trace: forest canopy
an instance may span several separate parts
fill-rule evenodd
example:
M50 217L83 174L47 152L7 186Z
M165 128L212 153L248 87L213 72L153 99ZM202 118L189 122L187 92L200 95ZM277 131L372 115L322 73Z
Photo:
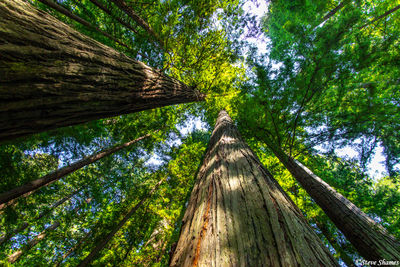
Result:
M400 1L389 0L295 0L291 1L237 0L3 0L0 6L0 264L10 266L185 266L174 261L182 250L182 239L191 240L190 235L184 236L190 215L205 223L198 230L199 237L193 237L193 266L201 265L201 243L212 222L196 208L213 213L212 201L222 206L240 209L240 201L251 207L257 200L217 190L216 178L206 185L207 175L214 171L224 173L224 151L229 154L225 160L228 176L243 167L243 176L268 177L265 187L273 185L269 190L282 192L283 199L318 238L311 242L321 243L334 262L342 266L360 266L363 259L400 261L400 178ZM251 159L244 168L235 153ZM278 212L280 224L291 215ZM262 216L255 207L253 218ZM204 204L194 204L204 198Z

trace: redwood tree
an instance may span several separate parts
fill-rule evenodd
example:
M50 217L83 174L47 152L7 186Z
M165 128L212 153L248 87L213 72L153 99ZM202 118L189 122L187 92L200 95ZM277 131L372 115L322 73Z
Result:
M60 127L82 123L101 118L109 117L174 104L203 100L204 96L193 88L139 62L78 32L46 13L21 0L5 0L0 2L0 92L0 141L7 140Z
M372 261L387 260L394 260L395 261L400 259L400 243L392 236L385 229L370 218L355 205L342 195L294 158L288 155L280 148L266 138L264 140L275 155L307 192L351 243L364 258Z
M202 167L199 172L183 221L179 240L171 261L171 266L323 266L338 266L327 249L310 227L299 210L285 193L247 145L241 138L231 119L225 111L221 111L217 120Z

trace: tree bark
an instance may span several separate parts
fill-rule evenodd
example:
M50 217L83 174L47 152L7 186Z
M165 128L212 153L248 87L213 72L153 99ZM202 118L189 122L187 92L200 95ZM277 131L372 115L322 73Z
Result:
M205 158L198 175L183 221L179 240L171 261L171 266L338 266L331 254L308 224L300 211L285 193L247 145L241 138L231 119L225 111L221 111L212 134Z
M156 40L163 50L165 48L163 42L160 38L153 30L148 23L144 20L123 0L111 0L112 2L122 10L132 19L140 26L150 35Z
M264 140L280 161L289 171L338 228L354 246L364 259L375 261L384 260L400 260L400 244L382 227L370 218L356 206L308 169L295 159L287 155L278 147L274 143Z
M136 211L136 210L140 208L143 203L155 192L164 180L165 179L161 179L145 197L129 211L121 221L112 229L110 233L106 236L94 247L90 253L78 266L80 267L84 266L88 266L91 262L97 255L107 244L114 236L124 225Z
M78 32L50 15L21 0L1 0L0 5L0 141L8 140L61 127L83 123L97 119L120 115L170 105L204 100L205 96L193 88L139 62Z
M150 133L136 139L120 145L107 149L95 154L89 156L83 159L55 171L36 180L27 183L4 193L0 194L0 209L4 208L11 202L15 199L25 195L30 195L31 192L37 190L42 187L50 184L69 174L101 159L116 152L133 144L141 140L150 136Z

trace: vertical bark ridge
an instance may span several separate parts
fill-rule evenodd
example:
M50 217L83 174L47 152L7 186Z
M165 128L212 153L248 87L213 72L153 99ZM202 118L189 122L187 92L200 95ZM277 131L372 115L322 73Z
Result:
M198 175L184 218L179 240L171 261L171 266L191 266L195 258L197 266L338 266L332 256L315 233L307 223L301 212L297 209L265 169L260 164L249 148L242 140L231 120L225 111L221 111L207 149L206 155ZM207 228L203 226L208 221Z

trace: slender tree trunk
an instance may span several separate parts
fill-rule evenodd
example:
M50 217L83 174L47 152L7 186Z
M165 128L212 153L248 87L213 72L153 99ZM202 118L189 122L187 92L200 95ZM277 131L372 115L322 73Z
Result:
M179 240L171 261L171 266L338 266L331 254L308 224L298 208L294 204L266 169L262 165L253 152L241 138L231 119L225 111L221 111L211 138L203 164L199 172L183 221Z
M138 34L137 30L133 28L130 24L125 22L125 21L118 17L114 16L110 10L97 0L90 0L90 2L91 2L95 5L102 10L111 17L116 20L121 24L135 33Z
M350 257L337 241L335 238L328 229L326 225L326 224L320 222L316 220L313 221L315 221L317 226L321 231L322 233L331 245L334 248L338 255L348 267L356 267L356 266L351 256Z
M110 0L122 10L132 19L157 41L160 46L164 49L164 44L162 40L160 38L153 30L148 23L139 16L124 0Z
M76 244L65 253L60 260L60 261L57 262L56 266L60 266L62 262L81 246L82 244L86 243L91 235L92 235L93 231L89 231L84 237L80 239L78 243Z
M65 126L74 125L97 119L120 115L170 105L204 100L204 96L196 90L147 66L143 63L132 59L80 33L43 11L22 0L1 0L0 6L0 141L7 140Z
M165 179L161 179L145 197L129 211L121 221L114 227L110 233L106 236L94 247L90 253L78 266L88 266L91 262L97 255L107 244L114 236L124 225L136 211L136 210L140 208L143 203L155 192L164 180Z
M28 242L26 246L22 249L20 249L8 257L8 261L11 263L17 262L16 261L23 255L21 254L25 253L35 246L42 240L46 237L49 231L53 231L59 227L61 223L57 221L52 224L52 225L48 227L42 232L33 239ZM77 205L73 211L75 213L79 210L81 206ZM89 198L84 201L89 204L92 200L92 198Z
M17 198L26 195L30 195L32 191L38 190L40 188L54 182L67 175L86 166L116 152L133 144L141 140L150 136L150 133L141 137L123 144L107 149L95 154L89 156L83 159L55 171L36 180L29 182L26 184L13 189L4 193L0 194L0 209L4 208Z
M281 149L271 142L266 143L280 161L289 171L327 215L337 227L355 247L362 257L368 260L400 260L400 244L382 227L370 218L356 206L304 166L300 162L285 154Z
M38 220L42 218L53 211L56 208L64 203L80 191L83 189L81 188L68 195L54 203L55 204L52 204L50 208L44 212L39 213L39 215L33 220ZM26 229L29 225L29 223L25 222L20 227L11 232L0 238L0 245L4 242L11 239L14 235Z
M398 10L399 8L400 10L400 5L397 6L389 10L383 14L367 23L360 27L360 29L362 29L371 24L385 17Z
M112 40L122 46L126 48L131 49L130 47L113 36L97 27L87 21L72 13L68 10L62 6L52 0L37 0L48 6L56 10L66 16L93 30L98 32L104 36Z
M342 0L344 1L340 2L338 6L337 6L333 9L328 12L324 17L320 23L320 24L326 21L336 14L337 12L343 8L346 4L350 2L350 0Z
M48 232L54 230L58 228L60 224L59 222L56 222L47 228L33 239L29 241L28 242L24 249L20 249L18 250L8 257L8 261L11 263L15 263L22 255L25 251L26 252L35 246L42 240L46 237Z

